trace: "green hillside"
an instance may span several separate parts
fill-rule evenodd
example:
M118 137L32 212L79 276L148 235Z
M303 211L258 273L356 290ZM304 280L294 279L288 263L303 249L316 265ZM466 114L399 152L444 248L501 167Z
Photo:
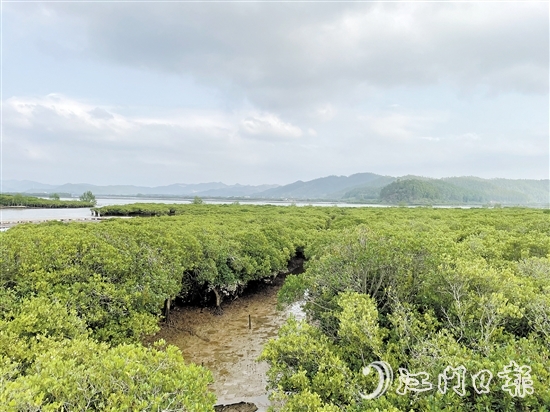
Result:
M382 187L375 187L368 185L357 187L343 194L342 199L353 202L373 201L392 204L402 203L413 204L475 204L498 203L514 205L549 205L549 180L484 179L475 177L459 177L436 179L414 176L407 176L396 180Z
M388 185L381 189L379 200L385 203L399 203L403 202L411 204L442 203L480 203L486 200L483 193L479 191L465 189L440 180L430 180L408 179L406 180L398 180Z
M483 193L486 201L509 203L544 203L548 204L549 200L549 180L505 179L501 178L495 179L483 179L475 177L453 177L440 179L461 188Z

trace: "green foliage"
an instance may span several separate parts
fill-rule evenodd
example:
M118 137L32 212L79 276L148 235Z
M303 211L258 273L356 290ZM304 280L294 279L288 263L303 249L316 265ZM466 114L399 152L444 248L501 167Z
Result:
M50 195L50 199L55 200L60 200L60 198L59 194L55 193L51 194Z
M212 377L200 367L185 365L176 348L146 349L139 345L141 338L158 330L158 322L165 299L177 296L186 299L211 296L213 291L221 297L238 294L250 281L274 276L286 269L289 259L326 225L324 212L313 209L239 206L183 205L163 205L172 216L144 219L115 219L93 224L52 222L38 225L20 225L0 234L0 405L8 405L11 410L177 410L210 411L215 400L206 388Z
M151 216L146 218L112 219L96 223L20 225L0 234L0 405L8 405L8 410L212 410L214 399L206 388L211 376L199 367L184 364L176 348L145 349L138 342L155 331L166 298L201 299L239 295L249 282L278 275L297 252L309 258L305 274L289 276L279 295L287 303L305 296L308 322L291 321L280 330L279 339L268 344L262 356L271 366L269 373L275 408L286 411L413 411L541 410L550 404L548 389L550 369L550 222L545 211L513 208L456 210L418 208L360 209L227 205L172 205L138 204L97 209L102 215ZM495 382L490 394L475 395L469 379L465 398L437 393L397 396L394 384L384 396L367 402L358 395L374 391L377 376L363 376L361 368L376 360L388 361L393 367L428 372L435 380L447 365L464 365L470 373L489 368L496 374L512 360L532 367L534 395L514 399L501 391Z
M202 204L204 203L202 198L198 197L200 196L195 196L192 203L195 204Z
M52 197L48 199L39 198L20 194L11 195L5 194L0 194L0 206L11 207L23 207L46 208L82 208L94 206L96 204L88 201L73 201L59 200L59 198Z
M33 364L27 369L25 374L18 373L19 365L0 357L0 404L9 410L20 411L24 410L63 411L182 410L201 412L213 411L214 395L207 390L207 385L212 382L212 376L201 367L194 365L185 365L180 351L171 345L162 350L150 349L135 345L122 345L112 348L105 344L99 344L87 339L77 338L42 344Z
M304 299L308 322L297 325L293 320L282 329L278 339L267 344L262 357L270 363L269 378L275 410L296 411L335 406L344 411L519 411L546 410L550 404L550 241L550 224L543 211L519 209L468 210L401 209L381 210L342 211L331 219L331 233L321 236L305 250L310 259L305 273L288 279L280 293L280 300L287 303L295 299ZM534 392L524 397L513 397L502 390L503 380L496 374L502 371L511 361L530 366ZM366 365L381 360L390 363L396 375L394 382L383 396L369 400L361 399L359 393L373 393L378 383L377 373L363 376L361 372ZM397 394L399 368L406 368L410 373L427 372L434 389L424 393ZM466 367L465 396L452 392L438 393L438 377L447 366L456 367ZM495 374L488 394L475 393L471 376L485 368ZM322 371L336 367L342 377L324 387L314 386L318 375L324 379ZM331 398L331 391L341 391L342 386L350 389L346 396ZM316 356L294 354L314 347Z
M298 392L310 391L316 393L323 404L333 404L342 405L351 401L354 396L353 388L348 384L352 378L352 373L339 356L331 343L319 330L305 323L291 319L279 330L279 339L270 341L266 346L260 360L267 360L272 366L268 373L269 380L274 381L287 392Z
M91 191L85 191L80 197L80 201L83 202L89 203L95 205L97 202L95 197Z
M63 304L85 322L93 338L113 343L136 342L157 330L157 321L165 300L178 296L184 299L213 297L212 291L222 297L239 294L250 281L275 276L286 269L287 263L297 250L302 249L309 238L326 224L321 213L313 210L245 207L204 205L199 208L184 204L184 209L178 209L182 216L148 219L106 221L96 224L73 224L51 223L39 225L20 225L0 234L0 284L7 288L6 305L11 305L11 296L21 299L31 296L47 297ZM4 301L0 295L0 305Z
M465 203L480 203L487 200L486 196L481 192L462 188L454 185L446 181L431 179L403 179L395 181L381 189L380 194L380 201L387 203L392 203L397 204L402 202L406 204L428 204L437 203L441 204L450 203L460 204Z

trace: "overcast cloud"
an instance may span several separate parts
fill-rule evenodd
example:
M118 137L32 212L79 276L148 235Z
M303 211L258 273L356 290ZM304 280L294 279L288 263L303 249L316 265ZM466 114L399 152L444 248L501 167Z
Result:
M85 182L100 184L128 184L153 185L215 181L246 184L287 183L329 175L368 172L393 175L416 174L435 177L463 175L518 178L549 178L549 5L545 3L163 3L74 3L9 3L3 5L3 179L32 179L46 183Z

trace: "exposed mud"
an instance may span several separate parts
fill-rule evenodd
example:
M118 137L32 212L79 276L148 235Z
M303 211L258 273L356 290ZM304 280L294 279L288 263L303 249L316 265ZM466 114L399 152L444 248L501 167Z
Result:
M254 412L258 410L258 409L255 404L246 402L240 402L240 403L228 405L219 405L215 407L215 411L218 412Z
M267 383L266 374L268 367L265 362L256 362L267 340L276 336L278 330L290 313L301 316L301 311L298 304L283 312L277 311L277 292L284 281L283 276L279 276L270 284L259 282L252 284L238 299L223 302L221 315L216 314L213 308L185 307L176 307L171 311L169 324L163 326L161 331L150 340L164 339L168 343L180 348L186 361L202 365L211 370L215 379L211 388L216 395L218 404L225 405L247 402L255 405L231 405L234 409L216 409L226 411L253 411L252 407L257 406L259 411L266 411L269 404L266 388ZM294 272L300 272L303 268L295 262L288 268Z

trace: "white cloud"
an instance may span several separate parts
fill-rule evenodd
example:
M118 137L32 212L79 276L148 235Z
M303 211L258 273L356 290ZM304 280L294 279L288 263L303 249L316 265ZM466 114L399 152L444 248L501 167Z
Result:
M80 56L131 67L147 68L158 72L190 75L206 84L224 88L230 85L264 110L276 110L281 107L307 103L313 106L328 97L332 100L348 95L362 85L385 89L403 85L454 84L460 88L487 87L493 92L548 93L548 4L523 2L503 3L475 3L399 4L384 3L350 4L157 4L40 4L42 10L53 10L54 17L46 15L35 16L29 22L52 32L64 25L76 33L69 48L63 39L48 39L54 49L62 49L69 55ZM11 12L18 10L18 6L10 5Z
M434 138L425 137L423 133L431 131L435 125L445 122L448 118L448 114L439 112L420 113L416 112L398 111L400 112L381 112L365 116L361 116L366 122L372 132L379 136L398 140L418 138L426 140L434 140Z
M258 113L256 114L251 114L241 121L239 131L245 136L260 138L264 137L275 138L300 138L303 134L302 130L298 127L283 121L274 114L264 113Z
M327 121L332 120L335 116L337 112L336 108L332 105L327 103L319 107L316 111L316 117L321 120L323 121Z
M161 179L166 183L220 180L247 183L279 183L328 175L370 171L395 175L413 173L440 176L449 164L449 174L492 174L507 158L509 176L544 176L548 174L548 4L524 2L504 3L471 2L409 3L154 3L6 3L4 7L4 96L13 96L4 102L4 172L17 179L49 174L62 181L72 169L83 180L124 176L136 183Z
M171 170L170 174L162 176L177 181L202 181L198 176L207 170L211 170L211 180L221 180L216 175L218 167L235 168L236 163L242 167L269 164L274 158L283 159L283 149L273 149L273 141L294 141L306 135L301 128L283 120L274 114L252 110L238 113L192 109L173 111L163 116L122 115L116 107L104 107L57 94L40 97L13 97L4 102L4 153L9 153L9 157L4 161L4 170L14 173L21 168L43 169L68 178L62 170L78 170L96 177L113 175L126 176L134 174L156 176L164 170ZM182 179L174 177L185 171L188 178ZM269 150L273 158L259 155ZM151 167L156 168L155 172L147 172ZM258 178L257 184L267 182Z
M111 133L119 134L130 131L135 128L130 121L122 116L109 112L109 108L102 108L68 98L59 94L50 94L44 97L23 98L13 97L6 101L6 109L5 123L16 125L25 125L25 127L42 127L46 129L53 129L66 131L92 133L105 136Z

